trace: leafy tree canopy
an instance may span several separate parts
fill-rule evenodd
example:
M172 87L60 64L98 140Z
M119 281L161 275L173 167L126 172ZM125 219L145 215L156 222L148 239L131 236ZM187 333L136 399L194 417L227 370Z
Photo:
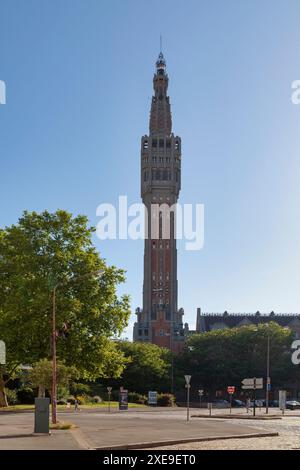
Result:
M6 342L8 363L6 372L10 374L19 364L32 364L43 358L51 358L51 341L52 291L56 286L57 318L57 358L76 368L82 377L90 379L108 374L120 375L124 366L124 358L110 338L119 335L127 324L130 312L128 296L117 297L117 285L125 281L124 271L108 265L100 256L92 242L93 228L89 227L86 216L75 216L61 209L54 213L46 212L40 213L26 211L16 224L0 230L0 337Z

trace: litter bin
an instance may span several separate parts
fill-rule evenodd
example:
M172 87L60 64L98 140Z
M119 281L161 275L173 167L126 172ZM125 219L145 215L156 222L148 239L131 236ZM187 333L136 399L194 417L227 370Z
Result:
M34 432L37 433L49 434L49 411L50 399L48 398L35 398L35 419Z

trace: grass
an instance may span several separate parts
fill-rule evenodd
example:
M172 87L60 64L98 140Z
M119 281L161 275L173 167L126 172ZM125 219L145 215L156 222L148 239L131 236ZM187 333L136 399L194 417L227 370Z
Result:
M55 424L50 423L49 427L53 430L67 430L76 428L76 427L73 423L67 422L61 421L63 422L58 422Z
M12 411L34 410L34 405L29 405L23 404L21 405L17 405L9 406L4 408L0 408L0 413L3 412ZM81 405L79 405L80 409L95 409L100 408L98 409L108 408L108 402L104 401L100 403L92 403ZM146 406L146 405L137 404L133 403L129 403L129 408L142 408ZM112 401L110 404L111 408L118 408L119 404L117 401ZM58 410L67 410L67 409L66 405L57 405ZM73 409L74 411L74 405L71 405L71 410Z

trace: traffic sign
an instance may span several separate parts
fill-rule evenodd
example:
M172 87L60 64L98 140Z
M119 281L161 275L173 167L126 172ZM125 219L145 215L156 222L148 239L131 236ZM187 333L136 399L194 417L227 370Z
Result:
M263 378L247 378L242 381L242 389L250 390L250 389L254 390L255 389L263 389Z
M202 389L198 390L199 396L203 396L204 392L204 390L200 390Z
M233 386L228 386L227 389L228 394L232 395L233 394L235 393L235 387Z
M185 376L186 385L189 385L190 384L191 376L192 375L185 375L184 378Z
M112 387L107 387L107 390L109 394L111 393L112 389Z

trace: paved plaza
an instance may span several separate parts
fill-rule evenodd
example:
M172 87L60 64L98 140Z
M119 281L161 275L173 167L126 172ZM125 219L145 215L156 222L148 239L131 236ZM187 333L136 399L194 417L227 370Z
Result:
M66 421L74 423L77 427L73 430L68 431L52 431L51 436L36 436L32 434L34 417L33 413L0 413L0 449L107 449L125 448L132 445L137 445L146 447L155 443L159 443L170 446L175 442L189 440L214 439L264 435L268 433L278 432L270 428L266 430L255 422L248 423L241 420L207 419L191 418L190 422L186 423L186 409L137 410L133 409L126 412L115 411L110 413L103 411L59 412L59 421ZM212 447L216 447L216 441L211 443Z

